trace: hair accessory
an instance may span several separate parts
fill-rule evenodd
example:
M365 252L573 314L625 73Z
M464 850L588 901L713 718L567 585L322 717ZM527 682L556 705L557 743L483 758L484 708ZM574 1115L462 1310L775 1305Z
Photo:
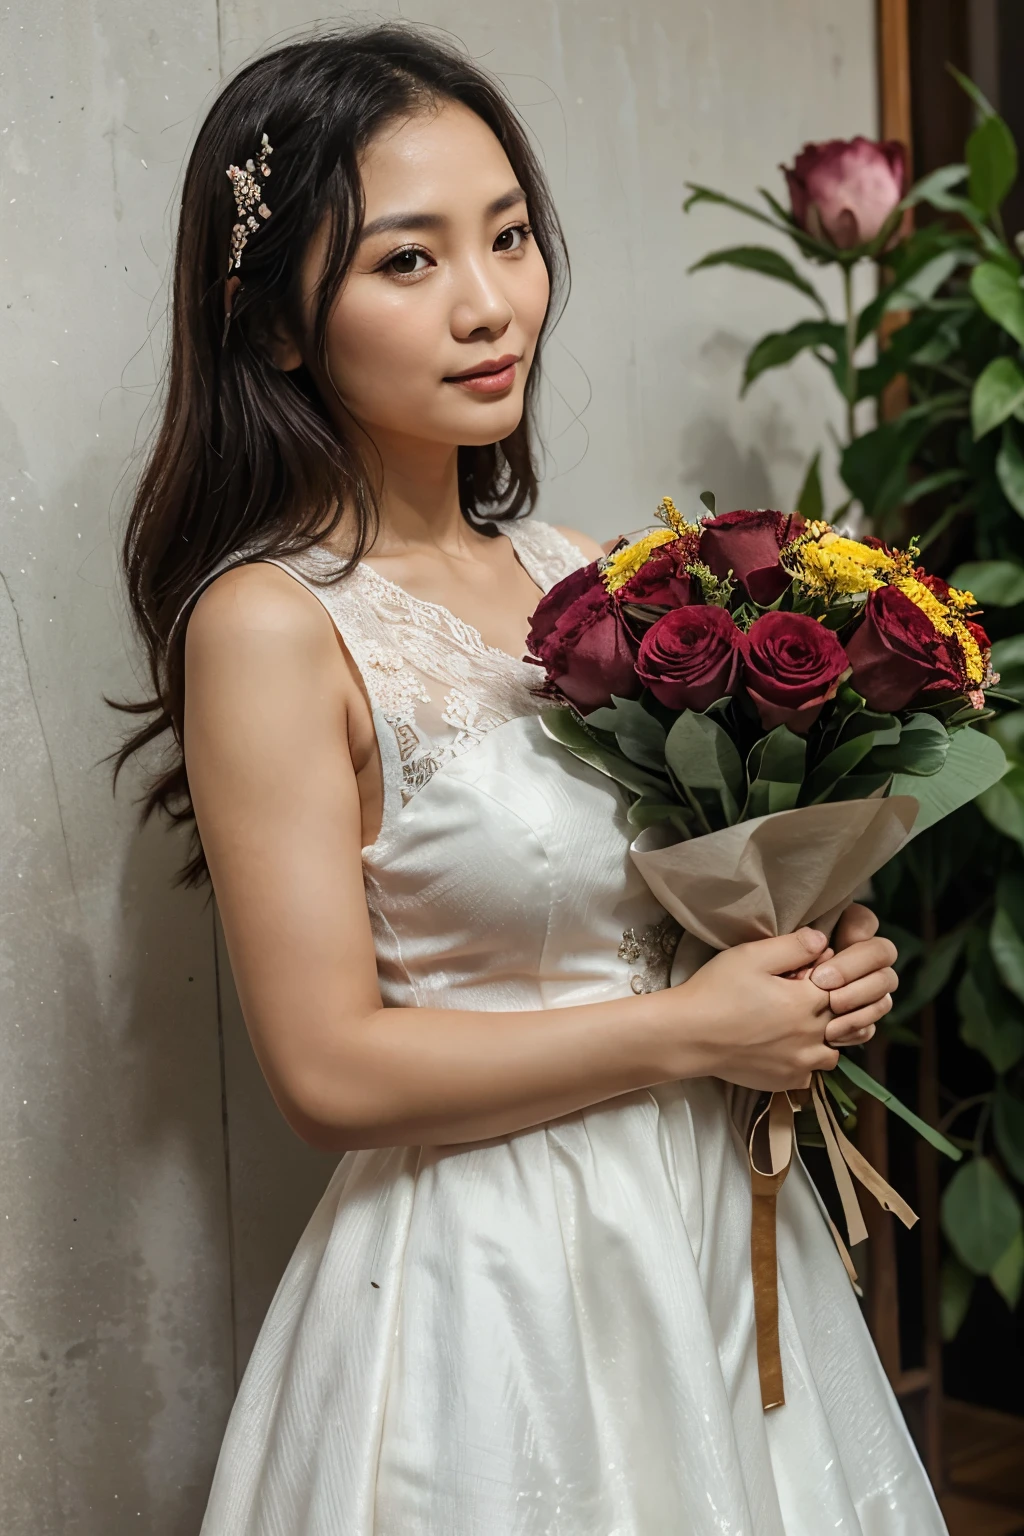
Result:
M271 172L265 160L274 152L264 131L256 164L252 158L248 159L244 168L231 164L226 173L232 183L239 219L233 226L228 274L240 266L241 254L251 232L258 230L260 226L254 214L254 208L264 220L271 216L271 211L263 200L263 184L255 178L257 168L265 183Z

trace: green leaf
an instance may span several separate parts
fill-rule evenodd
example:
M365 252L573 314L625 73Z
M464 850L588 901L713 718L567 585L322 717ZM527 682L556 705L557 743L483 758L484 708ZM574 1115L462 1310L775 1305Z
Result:
M929 714L921 713L913 716L903 727L897 742L892 745L876 745L864 766L869 770L916 776L930 776L938 772L944 764L952 739L941 722Z
M700 493L699 500L714 517L716 509L716 498L714 492L706 490Z
M968 1310L975 1283L975 1276L953 1256L948 1256L942 1263L940 1283L941 1329L943 1341L949 1343L956 1337Z
M1003 356L992 359L974 384L971 400L971 411L974 440L982 438L1020 410L1024 402L1024 374L1010 357Z
M982 117L986 118L995 115L995 110L976 83L968 76L947 60L946 68L962 89L974 103Z
M1002 835L1014 839L1024 851L1024 764L1014 763L1002 779L979 796L977 800L978 808L992 827Z
M933 428L927 419L907 411L894 421L888 422L854 439L842 453L841 472L846 484L871 517L878 518L903 501L908 486L909 470L921 443Z
M913 983L904 997L897 993L895 1005L887 1017L887 1023L901 1023L913 1018L924 1006L936 998L949 981L960 955L966 934L962 928L944 936L931 944L915 974Z
M1009 757L1019 764L1024 764L1024 710L1016 708L994 719L985 727L999 742ZM1014 793L1024 798L1024 786L1014 787Z
M1008 874L999 879L996 891L996 909L990 930L989 943L996 969L1004 985L1020 1000L1024 1002L1024 874Z
M911 505L928 495L954 484L960 483L970 478L966 470L952 468L931 474L913 482L904 493L902 500L904 505Z
M1009 1091L1005 1084L1001 1082L996 1087L993 1111L993 1122L996 1144L1011 1174L1019 1181L1024 1182L1024 1102Z
M754 271L783 282L810 297L824 313L825 308L813 285L798 273L791 263L780 253L772 249L758 246L738 246L711 253L695 263L687 270L691 273L719 265L726 265Z
M1024 700L1024 634L1016 634L995 642L993 646L991 659L993 668L1000 675L999 691L1020 700Z
M969 169L969 196L988 218L1002 205L1016 179L1018 166L1017 148L1013 136L1004 120L995 113L985 117L970 135L966 147L966 158Z
M976 1157L956 1172L946 1188L942 1200L942 1228L958 1258L977 1275L990 1275L1021 1230L1021 1210L1016 1198L988 1158Z
M824 515L824 504L820 473L820 450L815 452L809 464L796 504L796 510L808 520L821 520Z
M1024 517L1024 457L1010 421L1006 421L1003 426L1001 446L996 461L996 473L1000 486L1011 505L1018 514Z
M612 695L612 705L597 709L582 717L588 726L614 734L618 745L624 755L632 761L659 774L664 774L666 730L662 723L646 710L640 701Z
M638 794L648 792L658 799L665 800L671 789L665 780L645 771L598 740L581 722L571 709L552 707L543 710L539 716L542 730L552 739L565 747L577 757Z
M843 328L827 320L806 320L799 323L786 332L770 333L761 339L750 352L746 362L741 393L745 393L753 381L765 371L788 364L802 351L823 346L831 347L840 356L845 345Z
M895 310L915 309L930 300L947 281L963 260L960 252L954 249L938 253L902 282L897 283L886 299L885 308L887 312Z
M914 837L970 801L1001 778L1009 767L1004 752L995 740L978 729L969 726L952 736L942 769L927 778L897 773L893 778L890 794L896 795L909 794L918 800L920 808L912 833Z
M931 1145L955 1161L959 1161L963 1154L945 1136L922 1120L898 1100L894 1094L841 1052L836 1066L857 1086L884 1104L889 1110L907 1123Z
M710 789L718 791L722 799L723 811L728 822L735 821L745 785L743 766L735 745L726 730L708 715L686 710L677 719L668 733L665 745L665 758L676 779L690 790Z
M925 948L925 942L921 935L903 927L889 918L881 920L878 931L881 936L889 939L896 947L898 951L895 968L902 978L903 969L913 961L920 957Z
M1011 1243L992 1269L991 1278L993 1284L1011 1310L1015 1309L1019 1300L1024 1279L1024 1233L1018 1231Z
M846 777L871 753L878 734L875 730L867 730L844 741L827 753L807 777L801 797L803 803L809 805L835 798L833 791L838 781ZM886 774L891 770L882 769Z
M789 730L784 724L776 727L763 738L759 759L757 777L773 782L797 784L802 783L806 756L806 739Z
M922 202L930 202L934 195L946 193L966 180L969 171L965 164L951 164L939 168L920 179L903 199L902 208L911 208Z
M1024 1053L1024 1024L1015 1015L1012 1000L978 970L969 970L963 977L957 990L957 1006L961 1021L960 1035L966 1045L981 1053L997 1073L1005 1073L1014 1067Z
M996 262L985 262L974 268L970 278L970 291L982 310L1012 336L1020 345L1024 345L1024 294L1019 279Z
M1024 565L1014 559L967 562L957 567L950 578L950 584L959 589L971 592L979 604L988 607L1012 607L1024 601Z
M678 804L660 802L652 798L641 796L627 808L627 820L631 826L640 831L653 824L668 821L686 835L691 835L693 830L692 819L689 812Z
M856 1106L837 1079L835 1073L825 1072L822 1076L827 1088L843 1114L844 1118L848 1118L856 1113Z
M690 212L693 207L702 203L709 203L730 208L784 233L792 233L787 224L770 217L757 208L739 201L702 185L686 182L689 194L682 206L684 212Z

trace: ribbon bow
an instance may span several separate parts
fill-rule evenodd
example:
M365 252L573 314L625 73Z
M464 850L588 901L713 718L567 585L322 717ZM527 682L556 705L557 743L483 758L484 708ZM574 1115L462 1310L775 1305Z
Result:
M748 1145L752 1195L751 1254L757 1357L763 1411L768 1411L785 1403L778 1323L777 1198L791 1166L795 1140L794 1109L812 1103L843 1207L850 1247L866 1239L867 1231L851 1174L888 1210L910 1229L919 1217L845 1136L830 1105L821 1073L815 1073L809 1089L775 1093L751 1126ZM847 1247L830 1217L829 1226L854 1290L861 1295L856 1272Z

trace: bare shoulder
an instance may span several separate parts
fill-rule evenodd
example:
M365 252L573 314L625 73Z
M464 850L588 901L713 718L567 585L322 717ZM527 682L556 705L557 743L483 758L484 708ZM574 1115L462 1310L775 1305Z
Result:
M567 539L577 547L588 560L603 558L605 551L591 536L581 531L562 525L551 525Z
M186 652L190 661L201 661L231 650L255 648L260 651L267 642L291 652L329 648L334 628L321 603L283 570L263 560L230 568L210 583L194 606L186 631Z

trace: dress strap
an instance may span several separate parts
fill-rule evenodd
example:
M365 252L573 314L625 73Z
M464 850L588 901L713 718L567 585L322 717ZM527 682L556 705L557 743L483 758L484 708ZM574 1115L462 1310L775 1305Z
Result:
M530 517L525 519L502 523L498 526L510 539L522 564L535 581L545 592L574 571L589 563L588 557L552 524Z

